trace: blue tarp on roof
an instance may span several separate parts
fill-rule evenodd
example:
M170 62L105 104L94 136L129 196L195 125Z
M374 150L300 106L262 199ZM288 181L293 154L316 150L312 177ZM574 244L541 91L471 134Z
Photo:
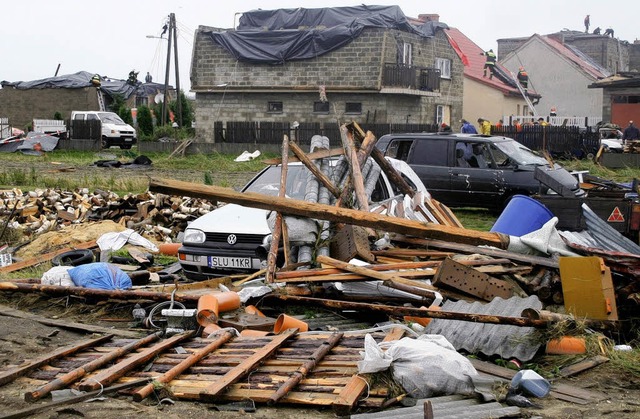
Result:
M358 37L366 27L395 29L427 37L433 37L437 29L449 27L443 23L430 21L420 25L412 25L398 6L363 6L305 9L253 10L242 14L237 31L203 31L216 43L224 48L238 60L247 62L273 64L282 64L288 61L311 59L343 47Z

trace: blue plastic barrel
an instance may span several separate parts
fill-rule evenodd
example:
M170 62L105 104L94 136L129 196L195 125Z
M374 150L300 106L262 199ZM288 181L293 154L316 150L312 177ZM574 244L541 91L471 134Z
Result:
M514 195L502 212L494 224L490 231L497 232L519 237L539 229L554 216L543 204L525 195Z

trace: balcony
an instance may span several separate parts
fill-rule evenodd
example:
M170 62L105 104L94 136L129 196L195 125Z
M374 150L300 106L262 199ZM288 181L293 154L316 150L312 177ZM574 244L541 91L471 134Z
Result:
M382 84L383 88L400 88L432 92L438 92L440 89L440 70L436 68L429 68L392 64L385 64L384 68Z

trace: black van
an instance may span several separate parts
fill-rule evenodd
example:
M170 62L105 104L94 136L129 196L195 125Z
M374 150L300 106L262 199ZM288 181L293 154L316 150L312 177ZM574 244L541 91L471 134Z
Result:
M504 137L454 133L407 133L383 135L377 143L377 147L387 156L406 161L418 175L434 198L449 206L456 207L480 207L500 211L514 194L528 195L547 193L548 188L542 185L534 177L534 171L536 167L550 168L548 162L542 157L510 138ZM569 185L572 190L577 185Z

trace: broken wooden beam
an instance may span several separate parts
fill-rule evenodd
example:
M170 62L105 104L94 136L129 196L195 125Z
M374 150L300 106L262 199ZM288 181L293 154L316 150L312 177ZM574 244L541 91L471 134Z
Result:
M484 232L456 227L433 224L425 224L421 222L382 215L358 210L343 208L291 199L268 196L261 194L248 192L240 193L231 189L168 179L150 179L149 190L171 195L190 196L211 199L257 208L279 211L287 215L293 215L367 227L373 227L378 230L411 235L423 238L431 238L475 245L486 245L502 248L508 247L509 236L500 233Z
M88 373L93 371L127 354L160 338L163 332L157 332L130 343L122 347L117 348L83 365L68 372L63 375L31 392L24 393L25 401L32 402L36 401L46 396L52 391L67 387L83 377Z
M305 297L284 295L270 295L266 298L274 298L289 302L305 303L339 309L381 312L391 316L412 316L439 319L469 321L478 323L499 324L504 324L525 327L546 328L548 325L548 321L523 318L481 314L428 310L415 308L362 303Z
M206 387L200 394L201 399L209 401L215 401L220 393L226 390L228 386L236 382L251 372L251 370L271 356L284 342L290 339L297 334L298 329L290 329L276 336L268 343L261 348L252 355L245 359L214 383Z
M277 212L276 215L274 229L271 236L271 241L267 257L266 280L271 284L274 280L278 251L283 224L282 223L283 217L281 212ZM282 162L279 192L278 195L279 198L285 198L287 185L289 138L285 135L283 139L282 148ZM312 163L311 166L315 167Z
M68 247L47 253L39 255L35 257L16 262L0 268L0 274L12 272L29 267L52 260L54 257L73 250L90 249L98 246L95 240L77 244L73 246Z
M295 142L289 142L288 146L294 154L314 175L319 182L333 195L337 198L340 196L340 191L331 181L328 176L323 173L307 156ZM284 141L283 144L283 152L281 161L282 163L282 170L285 170L288 162L288 155L285 157L284 150Z
M4 385L44 365L48 364L52 361L78 352L85 349L105 342L111 339L115 335L108 335L97 338L86 340L79 343L70 345L65 347L54 350L53 352L46 355L35 360L26 362L7 371L0 373L0 386Z
M134 393L133 396L134 401L140 402L150 395L153 391L155 387L155 383L166 384L208 355L230 340L235 335L229 331L226 331L204 347L191 354L186 358L169 370L160 376L155 378L153 382L149 383Z
M0 282L0 291L31 293L32 292L39 292L50 295L61 295L65 296L70 295L85 297L108 299L131 300L171 301L171 293L142 291L130 289L124 290L109 290L79 287L68 287L51 285L35 284L29 284L10 282ZM199 296L181 295L176 295L173 300L183 302L193 302L197 303Z
M319 361L335 347L343 337L344 333L333 333L327 340L322 342L318 348L310 355L309 359L300 366L292 375L288 380L284 382L270 398L268 404L274 404L277 402L299 384L302 379L311 371L315 368Z
M345 150L345 156L349 164L349 169L351 176L351 181L355 192L356 200L358 203L358 207L363 211L369 211L368 198L366 195L364 185L364 179L361 170L361 165L358 160L358 154L352 137L349 133L346 126L340 126L340 131L343 147Z
M197 331L187 331L174 336L159 343L117 363L93 376L86 379L80 383L79 388L82 391L94 391L101 387L112 383L120 378L133 369L147 362L163 351L171 348L178 343L194 336Z

